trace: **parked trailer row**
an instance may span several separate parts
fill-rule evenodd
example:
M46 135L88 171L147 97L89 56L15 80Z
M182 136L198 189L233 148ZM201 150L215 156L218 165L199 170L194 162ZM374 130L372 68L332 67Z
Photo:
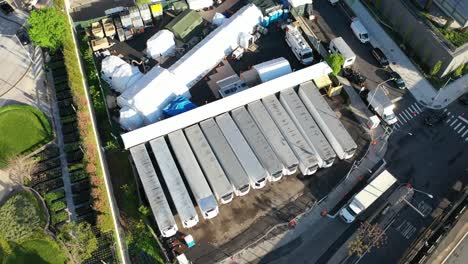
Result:
M301 100L293 88L289 88L280 92L280 101L308 143L314 150L317 155L320 167L324 168L331 167L336 157L335 153L318 126Z
M298 93L304 104L312 115L335 152L340 159L350 159L355 153L357 146L355 142L343 125L335 113L321 95L318 89L312 81L300 85Z
M318 162L317 155L314 151L308 144L291 119L291 118L278 100L275 95L271 95L262 99L263 104L284 136L287 142L296 155L299 161L299 168L303 175L311 175L315 173L318 168Z
M225 113L214 118L230 146L243 168L250 180L251 186L252 188L257 189L263 188L266 184L267 178L266 172L253 152L229 114L230 113Z
M158 228L163 237L170 237L176 234L178 230L176 223L161 185L147 150L144 144L130 148L130 152L144 189L151 209L156 220Z
M218 201L224 204L231 202L234 196L233 188L206 139L198 124L191 126L184 129L185 134L196 157Z
M268 180L271 182L277 181L281 179L283 174L283 165L280 161L255 122L245 108L246 107L241 107L231 111L232 118L233 118L239 129L261 163L266 170L268 174Z
M219 209L215 198L194 155L181 129L168 134L168 139L182 171L188 183L202 215L206 219L211 219L218 215Z
M213 118L200 122L200 126L218 160L231 183L233 187L234 191L236 195L241 196L246 195L250 190L250 180L235 155L229 144L216 123Z
M298 166L299 162L297 158L279 129L278 128L264 106L260 101L255 101L247 105L248 111L263 134L273 150L282 163L284 168L283 173L285 175L290 175L296 173Z
M197 224L199 219L188 192L186 188L165 140L163 136L150 141L150 144L157 162L159 168L166 184L174 204L183 226L187 228L193 227Z

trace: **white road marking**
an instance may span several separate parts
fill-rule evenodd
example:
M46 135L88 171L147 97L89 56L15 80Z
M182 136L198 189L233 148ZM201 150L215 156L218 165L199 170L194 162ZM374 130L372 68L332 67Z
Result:
M468 132L468 130L466 130L461 137L463 138Z
M447 112L447 108L445 108L443 112ZM450 112L449 113L450 115Z
M464 127L461 127L457 133L458 134L459 134L464 130L466 126L462 126Z
M458 116L459 119L467 124L468 124L468 120L461 116Z
M449 117L446 122L448 124L452 119L452 117Z
M454 130L457 130L459 126L463 125L461 124L463 123L458 123L454 128Z
M416 107L418 108L420 112L422 112L424 111L420 108L418 103L416 101L415 106Z
M412 116L406 108L404 112L405 116L405 118L406 116L408 120L409 120L413 118Z
M456 121L457 123L457 119L454 119L454 120L450 125L451 128L455 123Z
M400 97L397 97L390 101L393 103L395 103L401 100L402 99L401 95Z
M417 107L411 106L410 107L410 108L414 115L415 114L419 114L419 111L415 108Z
M406 123L407 123L406 119L403 117L401 113L399 115L402 120Z

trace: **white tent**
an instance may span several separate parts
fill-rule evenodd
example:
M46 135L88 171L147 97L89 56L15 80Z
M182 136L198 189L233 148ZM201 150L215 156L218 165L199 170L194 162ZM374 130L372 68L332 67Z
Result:
M212 24L217 25L215 26L219 26L221 25L226 21L226 17L223 14L219 13L215 13L215 14L212 19Z
M111 88L116 91L120 93L124 92L124 91L144 75L139 71L138 67L129 65L130 64L124 64L117 68L114 72L112 76L111 83Z
M104 80L110 84L111 78L114 71L119 67L125 64L126 64L126 62L120 58L112 55L113 56L108 56L103 59L101 63L101 76Z
M258 64L253 66L252 68L256 70L261 81L262 82L266 82L284 75L288 74L292 72L292 70L289 63L285 58L281 57L275 59Z
M171 73L167 70L160 67L156 66L147 73L117 98L117 103L122 107L128 106L142 115L145 124L149 124L157 121L162 118L162 109L173 100L176 96L181 95L188 97L191 97L187 87L182 83Z
M187 0L187 3L189 7L189 9L196 10L200 10L208 7L213 6L213 0Z
M120 116L119 121L122 127L126 130L130 131L138 128L144 125L143 117L134 110L128 107L124 107L120 109Z
M252 3L243 7L231 17L223 24L216 29L194 47L173 65L168 69L188 87L192 87L210 71L226 56L230 55L234 49L238 47L239 34L243 32L252 33L255 26L261 22L263 17L261 10Z
M154 60L155 59L161 56L167 56L175 50L175 47L174 34L168 30L164 29L159 31L155 34L149 39L147 41L147 54L151 56Z
M288 0L289 4L293 7L297 7L308 4L312 4L312 0Z

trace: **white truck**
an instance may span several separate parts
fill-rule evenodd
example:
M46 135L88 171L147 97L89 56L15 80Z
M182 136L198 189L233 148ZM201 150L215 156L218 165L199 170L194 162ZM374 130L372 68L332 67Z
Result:
M385 170L376 177L361 191L354 196L349 203L348 203L341 209L339 213L341 218L347 223L351 223L355 220L358 215L368 208L392 186L398 180L386 170Z
M342 37L338 37L333 39L330 41L329 49L334 53L338 53L344 56L344 62L342 66L344 68L349 67L353 65L356 59L356 55L355 54L352 50L346 43L343 39Z
M367 30L364 26L359 19L355 18L354 17L353 21L350 26L353 32L360 42L364 44L368 42L369 42L369 34Z
M398 120L396 116L393 111L395 106L390 99L385 93L382 89L376 88L368 93L366 98L370 108L373 111L378 115L389 125L395 124Z
M309 65L313 63L313 51L309 44L305 40L300 31L297 24L293 23L286 26L285 31L286 29L285 40L286 42L293 52L296 57L301 63L305 65Z

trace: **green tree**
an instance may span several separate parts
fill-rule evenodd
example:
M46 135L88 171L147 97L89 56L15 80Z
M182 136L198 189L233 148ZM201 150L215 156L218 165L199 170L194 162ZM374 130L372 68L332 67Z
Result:
M90 224L86 222L82 222L78 224L74 222L69 222L61 227L58 237L66 246L69 251L71 256L74 263L81 263L92 256L91 253L98 249L98 241L94 233L91 228Z
M462 64L458 66L455 70L453 74L454 77L456 78L460 77L463 73L464 68L465 66L466 65Z
M440 70L442 65L442 61L439 60L433 67L430 73L431 76L433 76L437 75Z
M67 25L66 18L63 12L51 7L47 7L42 9L32 11L28 20L29 26L28 33L33 43L38 46L49 49L54 51L61 47L67 31Z
M138 6L147 5L152 3L152 1L150 0L135 0L135 4Z
M338 53L330 53L325 59L325 60L329 65L332 68L333 72L334 75L338 75L341 70L342 66L344 62L344 56Z

